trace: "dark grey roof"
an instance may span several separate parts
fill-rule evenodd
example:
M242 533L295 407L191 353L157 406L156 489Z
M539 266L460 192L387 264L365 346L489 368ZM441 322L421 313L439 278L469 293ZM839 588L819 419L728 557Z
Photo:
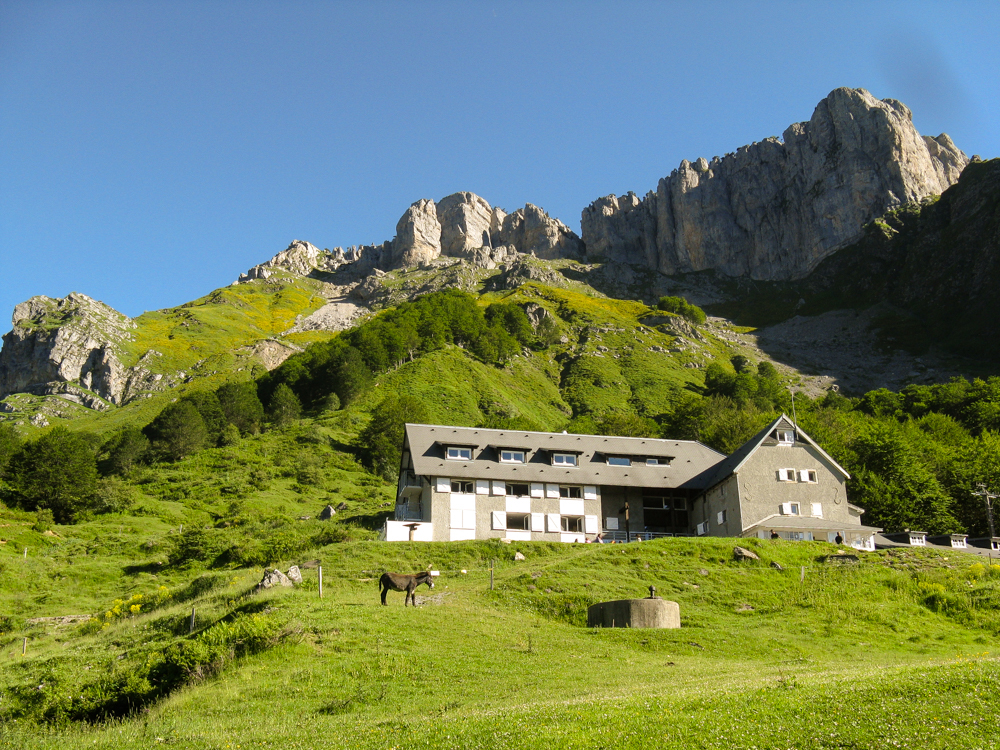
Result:
M406 424L406 436L416 474L430 477L437 476L489 479L511 482L541 482L617 486L700 489L704 487L696 478L705 475L708 469L723 459L723 455L695 441L669 440L486 429L435 425ZM671 458L670 466L609 466L606 461L606 455ZM531 448L525 464L500 463L495 447ZM445 459L446 445L478 445L470 461ZM551 466L551 452L579 453L577 467Z
M738 470L745 462L760 446L775 429L782 428L795 430L798 439L802 439L818 451L825 460L836 470L843 474L845 478L850 478L849 474L800 428L795 425L786 415L782 414L779 418L764 428L724 460L708 470L705 478L699 478L705 488L709 488L719 483Z
M744 532L755 529L807 530L812 531L860 531L880 532L880 528L861 525L839 523L833 520L806 516L778 515L765 518L745 528Z

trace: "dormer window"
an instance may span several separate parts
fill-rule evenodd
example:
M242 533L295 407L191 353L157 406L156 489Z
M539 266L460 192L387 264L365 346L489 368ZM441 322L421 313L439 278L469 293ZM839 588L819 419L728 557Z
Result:
M775 436L780 445L792 445L795 441L795 432L792 430L786 430L780 429L776 431Z
M631 466L631 459L626 456L613 456L609 455L607 458L607 464L610 466Z
M472 460L472 451L471 447L459 446L449 446L447 449L447 458L450 460Z
M518 450L502 449L500 452L500 461L503 463L525 463L526 453L522 450Z
M569 453L552 453L552 466L577 466L577 455Z
M646 466L669 466L671 459L666 457L646 457Z

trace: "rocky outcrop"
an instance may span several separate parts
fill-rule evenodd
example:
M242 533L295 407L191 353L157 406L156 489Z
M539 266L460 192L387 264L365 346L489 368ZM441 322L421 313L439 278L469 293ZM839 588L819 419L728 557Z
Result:
M601 197L582 212L582 233L588 259L644 265L668 274L714 269L729 275L774 280L802 278L824 258L858 238L865 224L892 207L941 193L957 180L968 159L945 134L932 138L919 135L913 125L910 110L896 100L878 100L865 90L840 88L819 103L810 121L791 125L780 140L771 137L720 158L685 161L642 200L634 194Z
M491 269L510 262L520 254L546 259L567 257L582 258L585 248L579 237L560 221L551 217L543 210L531 203L509 215L471 192L460 192L445 197L438 202L424 198L411 205L397 223L395 238L381 244L321 250L309 243L296 240L285 250L239 277L235 284L271 277L277 269L303 276L339 272L357 282L376 272L421 266L442 257L460 258L477 267ZM365 290L354 292L356 297L366 298Z
M551 218L545 211L530 203L524 207L503 218L499 236L500 243L514 246L521 253L548 260L560 258L581 258L584 252L584 246L580 238L558 219Z
M425 198L411 205L398 222L396 228L396 236L392 244L391 258L388 265L392 268L411 267L432 260L441 254L441 226L434 201Z
M64 300L38 296L16 306L12 317L13 329L3 337L3 347L0 351L0 399L11 393L55 394L93 408L105 407L92 394L112 403L122 403L132 373L121 365L119 347L129 338L135 322L105 304L78 293L71 293ZM65 388L66 383L78 383L80 388Z
M491 228L493 224L494 213L489 203L475 194L467 192L460 192L443 198L436 206L441 235L440 248L441 254L451 257L469 257L470 253L479 249L493 247Z

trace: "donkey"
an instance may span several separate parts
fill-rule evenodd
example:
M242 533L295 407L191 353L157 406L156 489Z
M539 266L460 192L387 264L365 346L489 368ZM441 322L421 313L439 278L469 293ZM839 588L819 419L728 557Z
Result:
M412 601L413 606L416 606L415 595L415 589L422 584L427 584L432 590L434 586L433 579L429 571L415 574L397 574L388 572L383 574L379 580L379 584L381 591L381 605L387 605L386 597L389 590L406 592L404 607Z

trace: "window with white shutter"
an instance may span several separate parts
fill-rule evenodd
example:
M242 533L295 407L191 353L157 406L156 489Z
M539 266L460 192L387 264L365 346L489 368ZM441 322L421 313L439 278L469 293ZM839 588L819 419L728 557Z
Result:
M610 531L618 530L619 526L619 519L616 517L605 517L605 528Z
M553 484L545 484L545 496L548 498L560 498L559 485Z
M811 503L812 516L818 518L823 518L823 512L821 503Z
M530 488L530 493L531 497L537 497L539 498L544 497L545 490L544 489L544 484L540 483L531 483Z
M506 490L507 486L506 483L502 481L492 481L492 495L501 496L508 494Z
M546 514L546 532L561 532L561 523L559 514L550 514Z
M697 524L696 529L698 535L706 535L708 532L708 522L704 522Z
M477 495L485 495L489 494L490 490L490 481L485 479L475 479L476 487L475 491Z
M789 468L778 469L778 481L796 481L796 470Z
M435 480L435 486L436 492L443 493L447 493L451 491L451 478L436 477Z
M717 513L717 523L720 525L725 524L727 515L726 509Z
M594 534L598 533L598 516L594 515L585 515L585 532L589 534Z
M545 513L531 513L531 531L536 532L544 532L544 521Z
M584 486L583 491L583 495L584 499L589 500L593 500L597 499L597 486Z
M506 511L492 511L491 516L491 528L494 530L505 530L507 526L506 515Z

